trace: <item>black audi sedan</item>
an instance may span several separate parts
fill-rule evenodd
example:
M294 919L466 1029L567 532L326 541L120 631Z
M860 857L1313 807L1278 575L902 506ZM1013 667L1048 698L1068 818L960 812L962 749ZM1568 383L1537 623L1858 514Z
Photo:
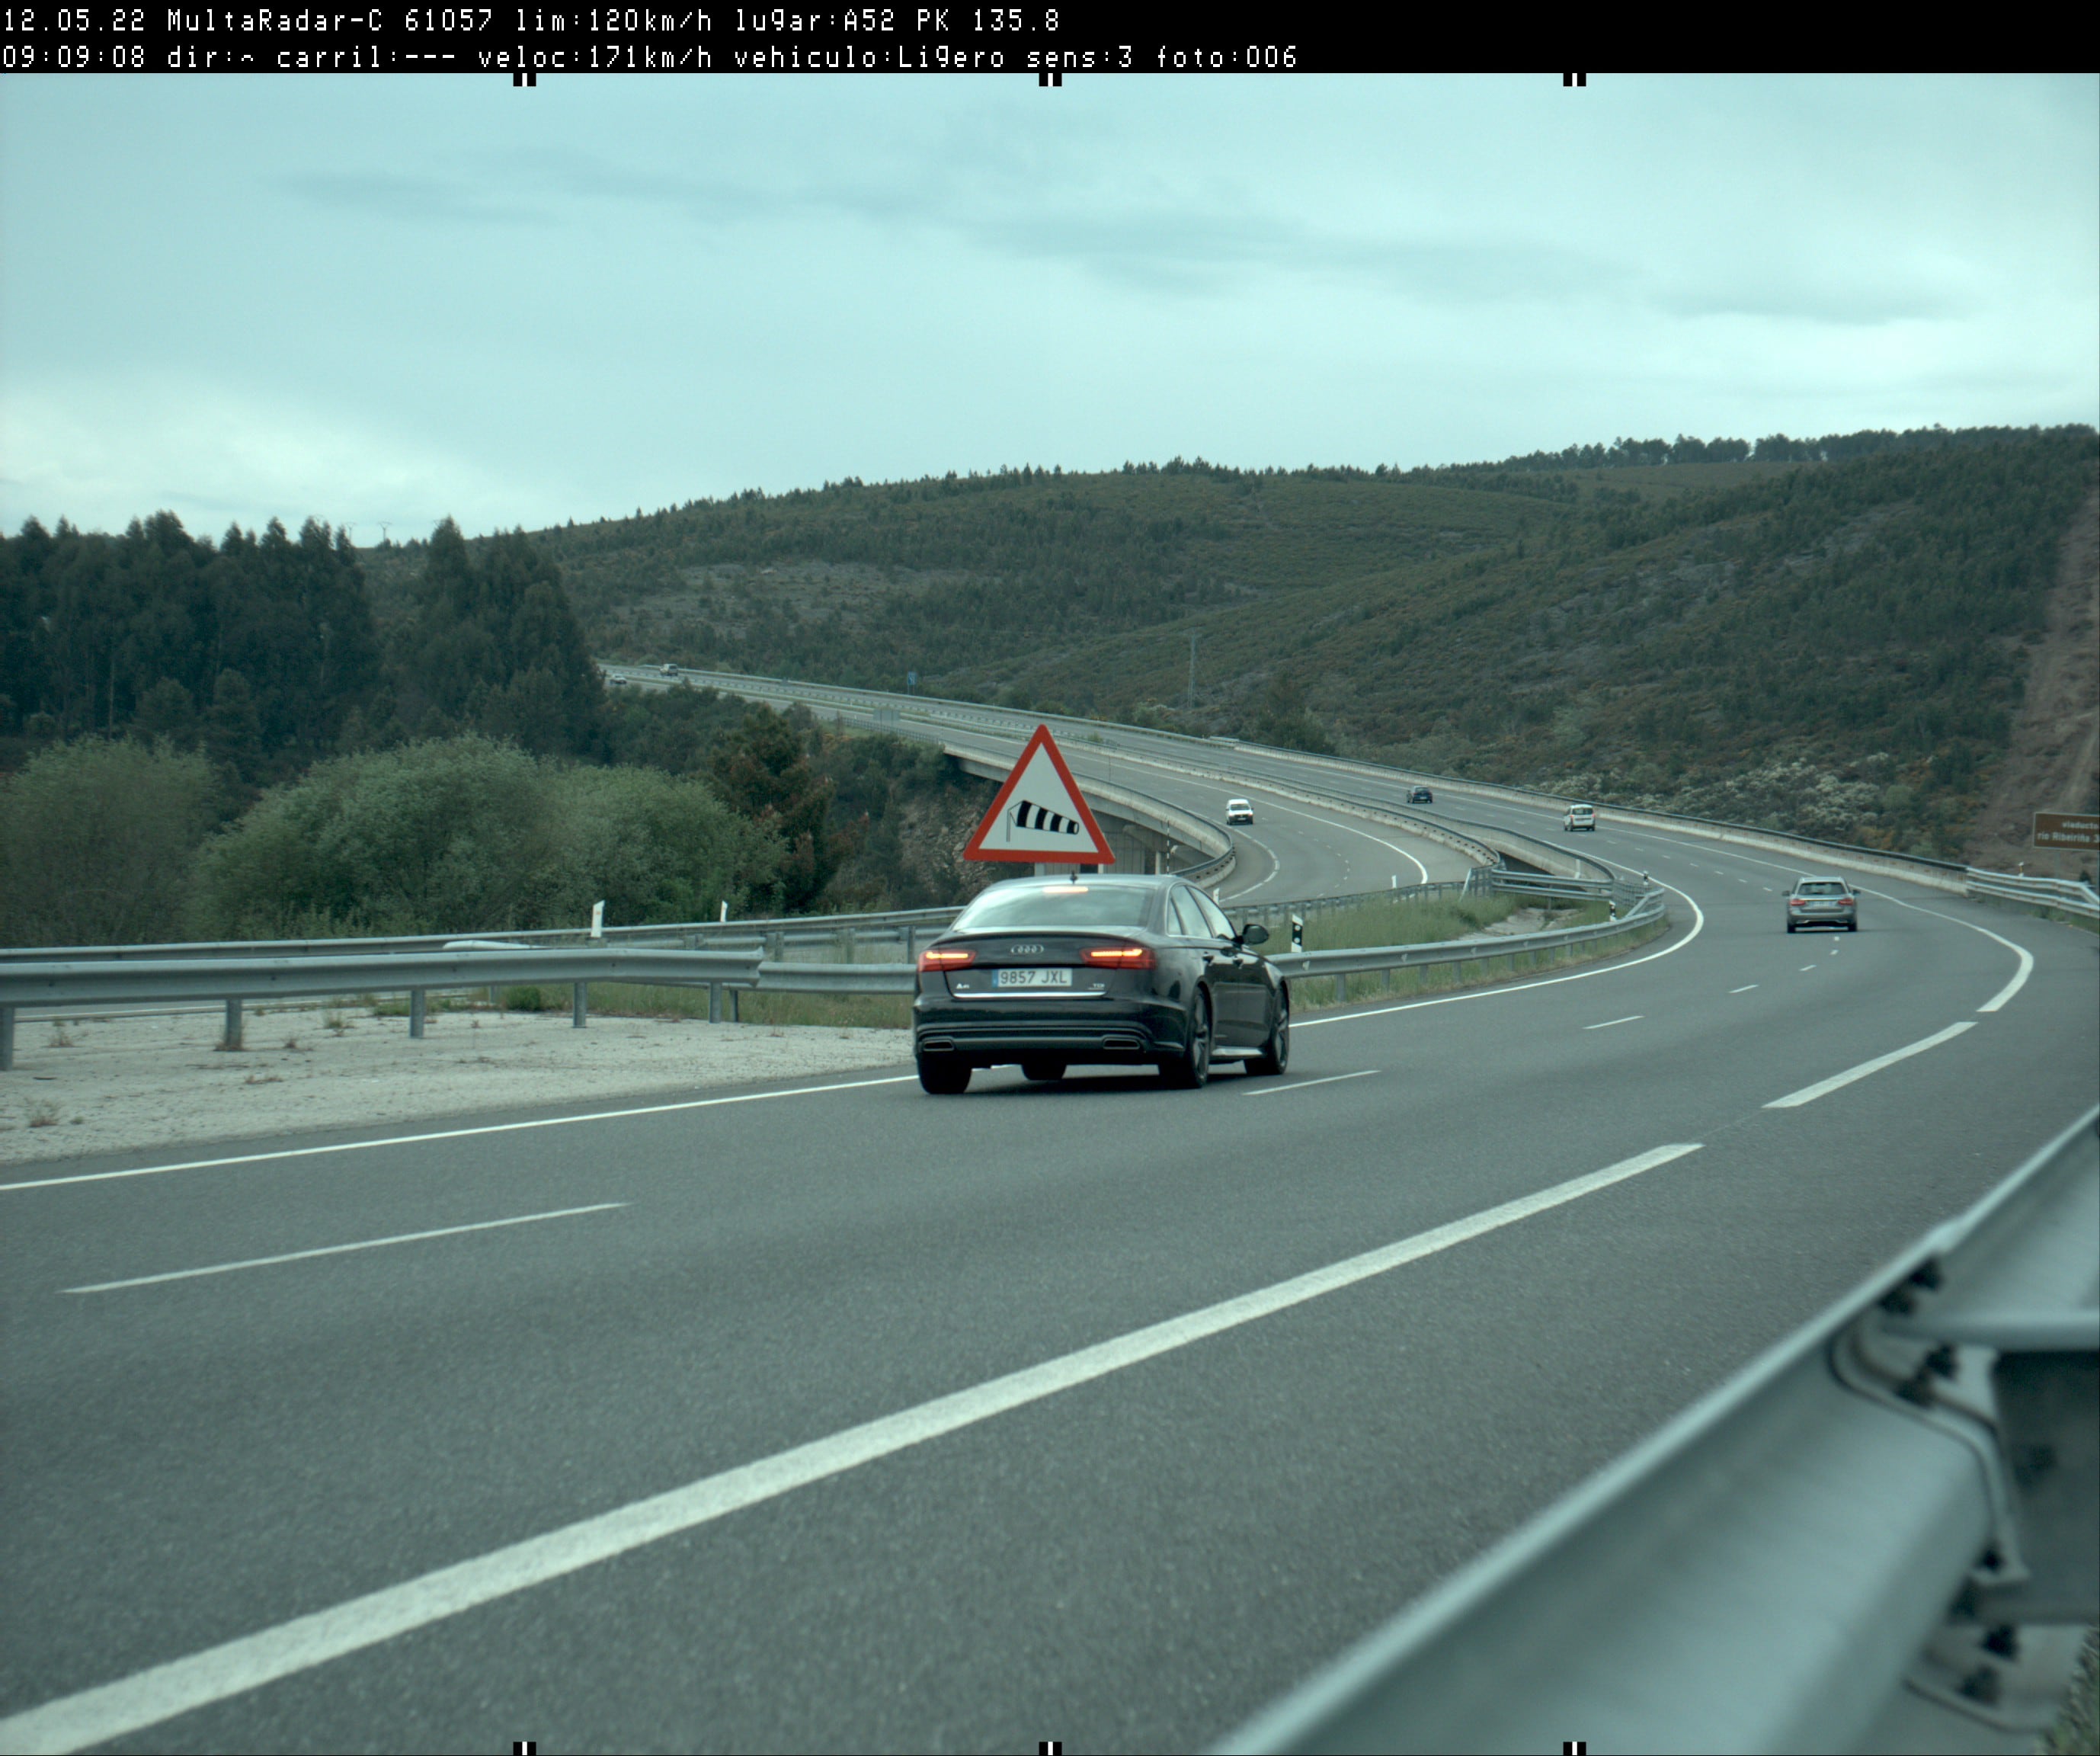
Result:
M1031 878L1000 882L983 891L920 957L912 1024L920 1082L930 1094L960 1094L977 1068L1017 1063L1029 1080L1056 1081L1073 1065L1154 1066L1172 1085L1201 1087L1216 1061L1238 1061L1249 1074L1282 1074L1289 1063L1290 999L1287 983L1256 950L1268 934L1255 922L1234 929L1210 896L1176 876L1086 875L1070 879Z

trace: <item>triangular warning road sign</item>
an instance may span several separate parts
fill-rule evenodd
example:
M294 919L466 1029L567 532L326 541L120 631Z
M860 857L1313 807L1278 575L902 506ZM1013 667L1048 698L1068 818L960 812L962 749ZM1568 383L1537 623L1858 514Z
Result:
M1046 724L1038 727L964 850L964 858L974 860L1113 864L1114 856L1072 776Z

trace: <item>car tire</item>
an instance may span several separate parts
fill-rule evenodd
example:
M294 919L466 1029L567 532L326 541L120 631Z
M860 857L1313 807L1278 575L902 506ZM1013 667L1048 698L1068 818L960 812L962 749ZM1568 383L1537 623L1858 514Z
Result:
M1159 1071L1167 1083L1179 1089L1198 1089L1208 1081L1212 1043L1212 1016L1208 995L1200 987L1196 991L1187 1045L1181 1053L1160 1061Z
M947 1057L917 1057L917 1073L923 1089L929 1094L946 1096L960 1095L966 1090L973 1071L969 1066Z
M1791 920L1785 922L1785 929L1788 933L1792 934L1796 931L1797 924Z
M1063 1079L1066 1070L1066 1064L1061 1061L1025 1061L1020 1064L1024 1078L1032 1082L1052 1083Z
M1859 930L1859 924L1856 919L1846 922L1846 931L1855 933Z
M1255 1057L1243 1064L1249 1075L1281 1076L1287 1071L1290 1055L1290 1017L1287 991L1278 990L1275 1015L1268 1036Z

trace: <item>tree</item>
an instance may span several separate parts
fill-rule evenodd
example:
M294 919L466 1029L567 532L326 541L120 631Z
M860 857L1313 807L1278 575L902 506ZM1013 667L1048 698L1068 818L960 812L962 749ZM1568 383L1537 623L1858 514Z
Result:
M405 722L426 733L472 729L542 753L593 756L602 745L603 690L552 559L520 532L490 538L478 560L452 520L446 519L432 535L416 610L399 629L395 648Z
M743 724L716 754L711 765L721 795L733 810L779 836L783 850L778 905L784 912L810 907L823 892L848 849L828 827L833 784L810 768L802 734L790 719L761 704L751 708Z

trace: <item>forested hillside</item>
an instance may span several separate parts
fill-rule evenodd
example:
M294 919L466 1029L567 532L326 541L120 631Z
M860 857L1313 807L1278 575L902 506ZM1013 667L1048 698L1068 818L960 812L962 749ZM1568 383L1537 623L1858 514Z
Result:
M485 930L580 924L602 899L614 924L814 909L927 906L961 898L981 880L953 857L991 790L902 739L852 737L698 690L608 700L547 548L514 532L470 546L448 520L421 545L382 638L357 553L324 524L196 538L164 513L112 536L29 524L0 554L0 943L115 943L174 938Z
M1436 470L1242 472L1198 461L1084 476L1030 470L704 502L536 535L561 564L593 649L607 658L664 660L897 689L915 671L921 690L1343 750L1458 773L1723 815L1922 852L1958 852L2007 743L2065 532L2094 477L2093 431L1993 429L1736 440L1624 441ZM421 561L412 545L368 554L382 617Z
M0 545L0 927L28 936L179 931L185 921L245 932L422 920L479 929L567 916L581 884L653 916L726 900L739 909L910 906L954 899L973 881L953 858L982 789L897 740L851 739L695 690L608 699L591 655L743 669L932 692L1224 734L1945 855L1971 848L1987 795L2000 858L2030 803L2091 808L2089 796L2024 801L2029 773L2076 792L2092 731L2091 664L2054 662L2090 625L2096 435L2082 428L1621 442L1434 470L1248 472L1180 461L1087 476L1031 470L701 502L625 519L467 539L447 520L426 540L360 550L322 523L200 537L163 512L112 536L32 523ZM452 881L444 815L414 801L470 795L497 776L542 822L601 825L581 842L545 829L518 873ZM110 862L101 887L69 882L50 849ZM350 876L358 842L395 849L391 876ZM624 768L667 778L600 783L571 773ZM2032 676L2054 720L2020 720ZM326 845L352 864L311 871L299 860Z

